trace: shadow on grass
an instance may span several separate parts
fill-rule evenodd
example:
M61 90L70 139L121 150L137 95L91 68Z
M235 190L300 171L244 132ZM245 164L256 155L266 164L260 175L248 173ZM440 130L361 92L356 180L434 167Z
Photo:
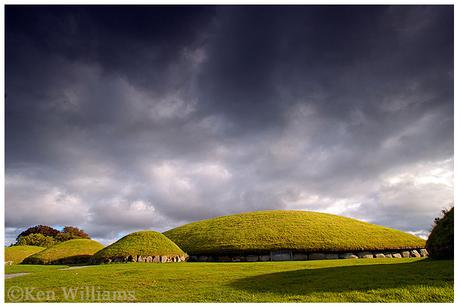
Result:
M395 264L376 264L319 268L296 270L253 276L237 280L229 285L236 289L257 293L276 293L286 295L304 295L315 292L332 292L363 291L375 289L401 288L412 285L438 287L445 286L449 283L453 285L454 274L453 261L434 261L427 259L414 262Z

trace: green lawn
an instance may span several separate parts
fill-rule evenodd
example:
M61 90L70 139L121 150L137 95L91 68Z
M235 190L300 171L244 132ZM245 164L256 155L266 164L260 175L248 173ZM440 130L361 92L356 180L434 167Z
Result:
M45 266L41 265L36 265L20 264L22 265L5 266L5 274L24 273L32 273L49 271L53 271L53 270L66 268L69 266L65 265L49 265Z
M78 296L73 300L64 298L62 286L77 288L93 287L101 291L135 291L135 301L142 302L452 302L454 297L453 282L454 276L453 261L434 261L426 259L412 258L408 259L371 259L277 262L243 263L178 263L158 264L150 263L110 264L63 270L48 266L33 266L15 265L6 267L8 272L32 272L31 274L5 280L6 302L12 301L7 292L11 287L34 288L33 292L48 291L56 295L52 301L82 301Z

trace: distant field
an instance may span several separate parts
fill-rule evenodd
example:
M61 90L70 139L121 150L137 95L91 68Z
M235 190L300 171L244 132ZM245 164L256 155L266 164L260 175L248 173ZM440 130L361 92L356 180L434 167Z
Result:
M136 302L452 302L454 297L453 282L454 278L453 261L434 261L426 259L410 258L406 259L369 259L244 263L171 263L167 264L139 263L101 265L63 270L50 266L15 265L6 267L6 273L31 272L31 274L5 280L5 301L10 302L14 300L7 293L11 287L34 288L34 292L45 291L52 291L55 295L54 301L83 301L77 296L74 300L70 298L66 300L61 286L76 288L94 287L102 291L134 291Z

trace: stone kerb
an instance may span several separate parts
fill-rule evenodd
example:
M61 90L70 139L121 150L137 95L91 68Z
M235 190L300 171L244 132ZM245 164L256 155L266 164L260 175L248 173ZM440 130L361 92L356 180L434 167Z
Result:
M276 261L294 261L317 260L349 259L366 258L412 258L427 257L428 253L426 249L407 249L403 250L381 251L367 251L345 252L310 252L312 253L285 250L281 251L271 251L267 253L259 254L253 253L245 255L232 254L230 255L191 255L189 261L196 262L253 262Z
M188 260L188 257L183 255L171 256L143 256L135 255L137 256L117 257L102 260L94 259L90 262L94 264L105 263L123 263L128 262L149 263L163 263L180 262L184 262Z

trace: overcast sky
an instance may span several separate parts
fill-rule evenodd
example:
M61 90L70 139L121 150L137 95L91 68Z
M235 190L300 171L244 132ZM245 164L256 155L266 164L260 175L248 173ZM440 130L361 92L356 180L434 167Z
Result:
M199 7L45 7L6 6L6 237L7 243L26 227L41 224L56 226L73 225L84 229L95 239L108 243L129 232L145 229L163 231L191 221L240 212L273 209L311 210L338 214L426 236L435 217L453 201L453 6L407 6Z

